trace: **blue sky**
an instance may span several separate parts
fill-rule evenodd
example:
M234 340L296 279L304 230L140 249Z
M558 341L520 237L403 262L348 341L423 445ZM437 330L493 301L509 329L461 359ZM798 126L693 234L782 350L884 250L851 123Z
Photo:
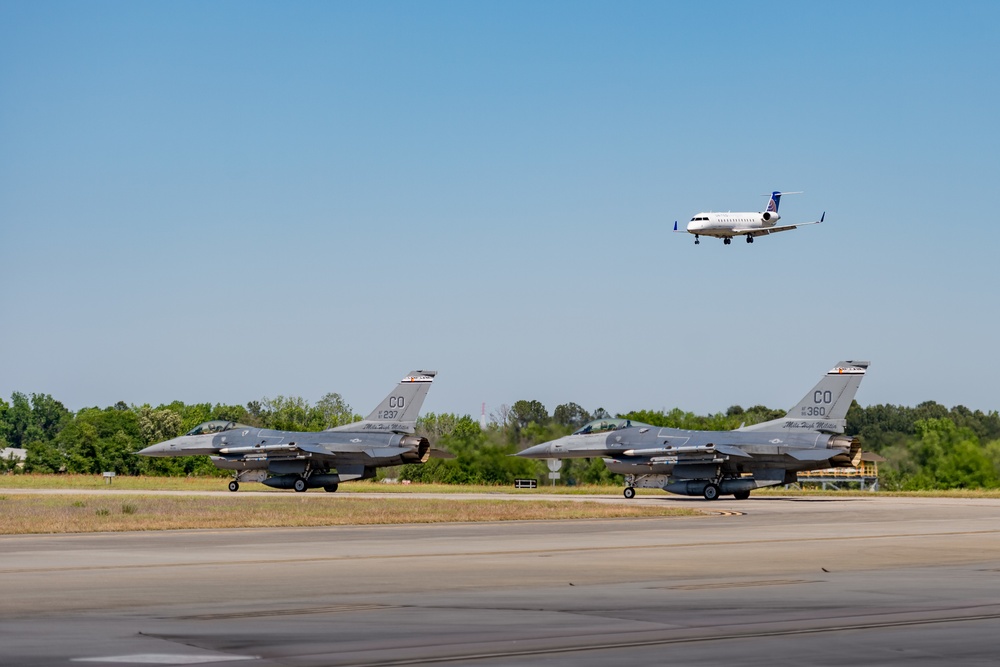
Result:
M862 404L938 402L987 410L998 409L996 188L1000 169L997 3L329 2L0 2L0 304L0 397L15 391L50 393L72 409L117 402L245 402L279 394L315 399L336 390L359 412L367 412L407 370L422 368L441 372L425 410L473 414L524 398L617 410L673 408L712 413L733 404L790 407L839 359L870 359L873 365L857 397ZM784 221L811 220L826 210L825 224L732 246L669 232L701 210L760 210L773 189L806 191L781 203Z

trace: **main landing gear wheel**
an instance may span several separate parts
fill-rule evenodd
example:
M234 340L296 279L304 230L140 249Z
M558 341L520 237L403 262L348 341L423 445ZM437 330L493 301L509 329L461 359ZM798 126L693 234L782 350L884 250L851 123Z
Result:
M710 483L704 488L703 493L705 500L714 500L718 499L720 491L718 486L714 483Z
M731 244L731 238L724 238L724 244L727 245Z
M239 489L239 484L238 482L234 480L235 481L230 481L228 485L228 488L230 492L237 492Z
M747 500L750 496L750 490L740 491L734 493L735 500Z
M754 239L752 236L748 235L747 234L746 241L747 239L747 243L751 243L751 245L754 241Z
M307 483L305 479L300 477L294 481L293 487L296 492L303 492L307 491L308 487Z
M333 484L329 485L323 487L326 492L332 493L336 492L338 489L339 484Z
M630 499L634 498L636 492L633 487L626 487L623 492L625 499Z

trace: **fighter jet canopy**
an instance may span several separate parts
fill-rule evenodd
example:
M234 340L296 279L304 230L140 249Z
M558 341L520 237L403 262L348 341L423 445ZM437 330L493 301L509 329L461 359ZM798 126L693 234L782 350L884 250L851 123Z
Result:
M573 434L578 435L607 432L625 428L640 427L648 427L650 425L628 419L611 419L609 418L590 421Z
M226 420L211 420L198 425L186 434L189 436L216 433L236 429L246 429L252 427L238 423Z

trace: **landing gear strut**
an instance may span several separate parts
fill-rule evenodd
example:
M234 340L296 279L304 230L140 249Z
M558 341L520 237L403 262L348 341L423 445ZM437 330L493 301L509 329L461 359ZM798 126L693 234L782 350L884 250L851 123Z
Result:
M695 237L695 244L700 244L699 235L696 234Z

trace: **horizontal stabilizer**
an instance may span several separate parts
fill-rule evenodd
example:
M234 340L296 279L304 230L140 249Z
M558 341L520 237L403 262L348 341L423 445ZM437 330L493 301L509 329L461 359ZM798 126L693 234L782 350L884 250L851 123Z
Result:
M809 449L786 451L787 455L799 461L820 461L827 460L840 453L840 450L833 450L832 449Z
M718 453L731 457L752 459L753 457L740 448L733 445L717 445L715 448Z
M455 455L445 450L436 448L430 448L430 458L449 459L454 459L457 457Z
M334 452L333 452L322 445L316 444L304 444L300 445L296 445L296 449L309 453L324 456L335 456Z

